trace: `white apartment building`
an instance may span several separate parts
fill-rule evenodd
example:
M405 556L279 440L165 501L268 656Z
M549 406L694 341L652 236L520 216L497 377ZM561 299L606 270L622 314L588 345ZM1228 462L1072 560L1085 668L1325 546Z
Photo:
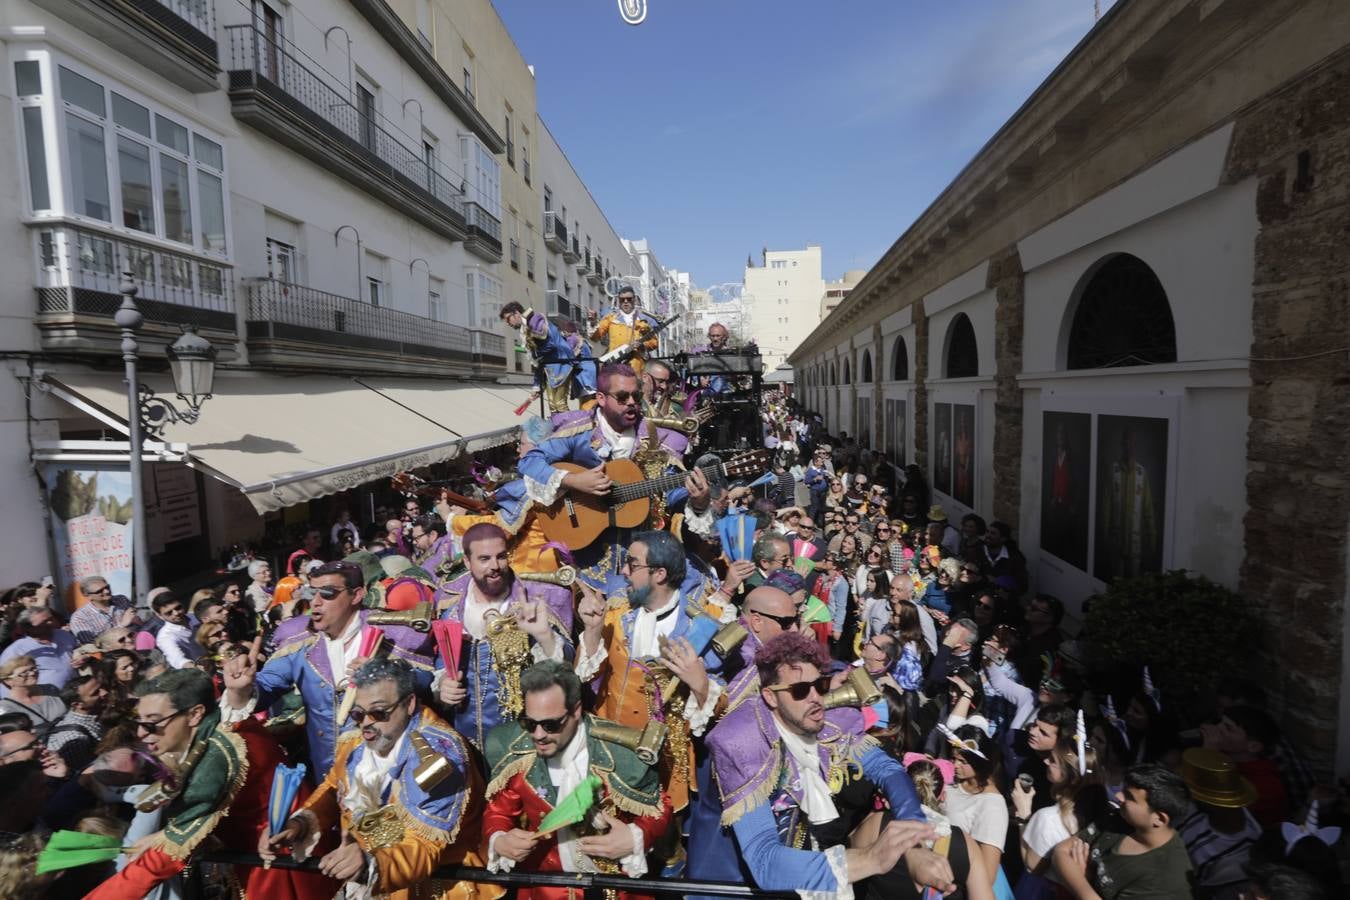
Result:
M0 375L0 488L21 520L59 526L36 479L62 467L110 485L126 478L128 419L115 314L122 269L130 268L138 285L144 382L161 395L172 395L163 350L190 324L218 349L219 372L197 424L173 423L147 456L147 542L168 580L271 526L304 521L311 500L510 439L516 428L511 395L490 386L506 369L506 341L499 325L479 312L501 301L500 136L384 0L180 3L175 0L13 0L0 6L0 102L12 122L0 164L0 256L8 276L0 287L5 363ZM38 528L22 528L6 542L3 561L15 577L37 577L50 568L65 585L75 573Z
M849 294L852 290L867 275L867 270L856 269L846 271L841 279L826 281L820 303L820 320L823 321Z
M822 275L821 247L809 244L804 250L775 251L763 250L761 266L747 266L744 272L744 289L741 299L744 332L756 340L767 373L779 366L812 331L819 322L820 307L825 285Z
M588 312L602 315L611 303L607 290L616 290L621 283L637 284L640 274L640 268L544 122L539 119L537 128L538 162L536 173L542 195L542 208L537 211L538 231L543 245L539 250L544 260L544 282L547 313L554 321L575 320L584 332Z

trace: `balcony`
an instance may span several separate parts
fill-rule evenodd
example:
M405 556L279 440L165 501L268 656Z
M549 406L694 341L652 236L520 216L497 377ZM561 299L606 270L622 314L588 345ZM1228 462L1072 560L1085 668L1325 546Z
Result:
M217 91L219 70L213 0L34 0L36 5L67 21L182 88L194 93Z
M584 256L576 259L574 262L576 272L580 274L585 274L590 268L589 258Z
M343 370L407 374L489 374L506 366L506 348L500 335L475 331L408 312L371 305L362 301L272 279L249 279L243 284L247 294L246 333L251 364L333 370L335 353L339 351Z
M545 315L551 320L555 322L572 318L573 305L567 299L564 293L558 290L546 290Z
M603 284L605 280L602 269L600 258L597 256L592 258L592 264L590 270L585 273L588 282L594 286L599 286Z
M579 242L574 234L571 239L570 243L563 251L564 261L569 264L577 263L582 256Z
M349 101L346 91L335 88L315 72L304 66L285 42L273 39L248 25L226 27L230 54L229 93L235 117L435 232L454 241L467 238L466 206L456 182L452 182L439 166L429 165L420 151L412 149L383 126L379 116L364 113Z
M103 353L120 353L121 334L113 318L121 302L121 272L130 267L138 285L137 304L145 320L141 335L143 350L171 344L188 325L196 328L229 356L238 337L230 266L190 253L170 251L152 243L66 225L35 228L40 263L36 287L38 300L36 320L43 350Z
M543 234L546 246L557 252L562 252L569 246L566 226L562 218L556 213L552 211L545 211L543 223Z
M500 262L502 257L501 223L498 219L475 202L469 201L464 203L467 229L466 249L489 262Z
M520 268L520 246L518 242L512 239L509 244L509 263L512 268L518 271Z

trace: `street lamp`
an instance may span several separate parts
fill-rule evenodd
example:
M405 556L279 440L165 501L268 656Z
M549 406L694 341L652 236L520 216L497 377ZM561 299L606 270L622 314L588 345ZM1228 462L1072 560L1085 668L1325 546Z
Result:
M160 437L167 425L175 422L194 423L198 419L201 405L212 396L216 350L208 341L189 329L166 350L177 397L187 405L181 410L139 381L137 335L145 319L134 302L138 291L132 272L128 268L118 286L123 300L113 319L122 334L121 348L125 367L128 404L129 467L133 508L133 591L138 607L143 607L151 581L142 476L143 443L145 432Z

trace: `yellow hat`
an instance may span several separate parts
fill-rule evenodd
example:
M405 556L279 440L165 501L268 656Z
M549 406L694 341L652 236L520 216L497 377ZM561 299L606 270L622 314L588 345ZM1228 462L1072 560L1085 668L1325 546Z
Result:
M1186 749L1182 759L1182 774L1194 800L1199 803L1222 808L1240 808L1248 806L1258 798L1258 793L1252 784L1240 775L1236 766L1225 754L1199 747Z

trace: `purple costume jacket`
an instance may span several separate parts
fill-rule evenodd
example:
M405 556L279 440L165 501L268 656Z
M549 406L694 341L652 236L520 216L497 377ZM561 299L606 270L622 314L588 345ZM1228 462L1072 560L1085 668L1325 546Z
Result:
M757 670L752 666L742 671L728 687L729 709L705 740L716 781L708 786L711 794L720 794L720 821L709 821L701 802L690 821L689 870L693 878L750 883L760 890L790 892L796 890L835 891L840 887L823 851L813 847L801 801L801 784L795 760L785 750L769 709L760 696ZM827 711L825 724L817 738L823 774L852 779L860 773L885 795L893 819L923 820L920 803L902 766L864 733L860 710L841 708Z

